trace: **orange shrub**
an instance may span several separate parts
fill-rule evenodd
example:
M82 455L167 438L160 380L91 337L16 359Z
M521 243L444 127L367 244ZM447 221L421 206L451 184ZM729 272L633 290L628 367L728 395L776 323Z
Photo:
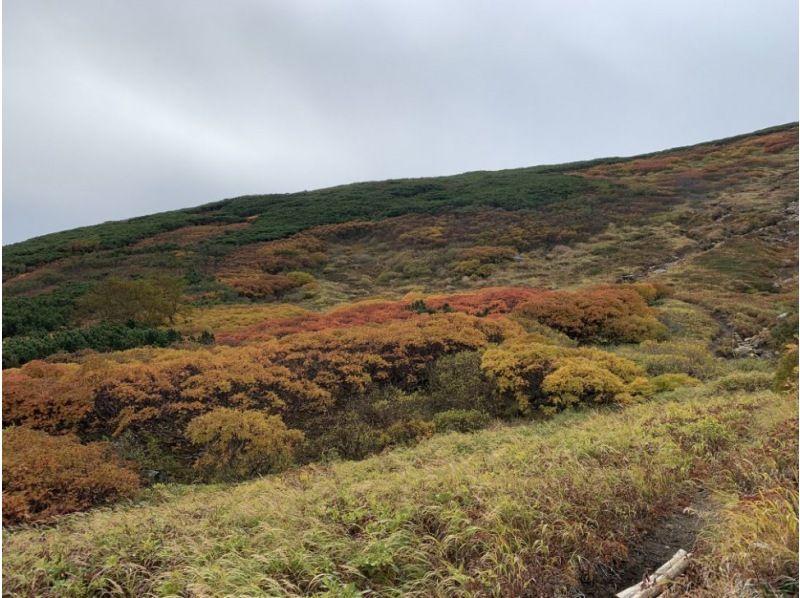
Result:
M155 433L160 440L179 447L183 445L182 431L190 419L219 407L260 410L270 414L289 411L309 413L324 412L332 402L330 393L301 374L296 373L275 361L271 353L257 347L228 348L219 347L209 350L179 351L167 352L151 363L124 364L108 375L96 389L96 408L92 413L93 429L101 433L118 435L126 431Z
M271 318L252 326L234 333L218 335L218 342L230 344L238 344L243 342L282 336L299 332L307 332L361 325L372 323L377 324L399 319L408 319L414 316L413 312L409 311L403 302L381 301L365 301L336 308L326 313L309 313L286 318Z
M474 315L503 314L511 311L518 305L539 296L542 292L536 289L521 287L490 287L475 292L450 295L435 295L426 299L426 303L435 309L442 309L446 305L454 311L463 312Z
M67 388L87 366L60 366L39 384L29 387L32 377L26 374L30 367L6 372L5 399L14 420L50 430L71 430L89 439L128 432L138 436L150 435L179 458L187 458L191 450L182 432L191 419L220 407L279 414L293 427L304 426L376 385L390 384L411 389L427 378L427 365L443 354L479 349L520 332L519 326L505 319L480 318L459 313L411 314L411 319L391 321L380 326L366 325L294 334L248 346L185 350L143 350L107 355L97 359L105 366L81 382L80 402L75 404L70 394L58 390Z
M578 339L582 329L589 338L595 338L599 332L615 333L607 340L627 340L632 336L661 334L662 329L643 299L654 301L669 292L664 286L647 283L632 285L609 287L571 293L559 291L546 291L523 287L490 287L474 291L455 294L418 297L430 311L459 312L481 316L506 314L513 311L523 319L543 310L542 323L563 331L572 330ZM317 331L411 319L419 314L409 308L413 300L407 298L402 301L366 301L342 306L325 313L309 313L291 317L266 319L255 325L217 336L217 341L226 344L238 344L288 335L299 332Z
M309 313L291 317L266 319L261 323L226 334L217 335L217 341L226 344L238 344L277 337L300 332L318 331L370 324L379 324L397 320L406 320L415 317L419 314L410 308L412 299L407 298L402 301L364 301L339 307L325 313ZM433 311L447 311L462 312L474 315L504 314L509 312L516 306L528 300L541 295L542 291L526 288L498 287L484 289L473 292L448 295L433 295L423 298L424 304Z
M276 361L326 388L336 389L342 394L363 392L371 383L387 383L406 388L413 387L424 377L426 366L440 355L484 347L503 338L514 330L513 325L457 313L433 314L422 314L407 320L395 320L380 326L367 325L291 335L271 342L267 347Z
M655 318L654 311L648 307L641 294L634 289L621 287L617 288L611 287L571 293L567 292L550 292L519 306L514 313L522 320L532 320L563 332L573 338L583 341L618 342L635 342L663 335L666 331L663 325Z
M303 284L287 276L264 273L256 270L237 272L220 277L221 282L237 291L242 296L256 299L277 297L302 285Z
M139 488L139 477L130 464L119 459L107 443L99 442L83 445L73 436L51 436L44 432L24 427L11 427L3 432L3 524L13 524L44 521L59 515L82 510L132 495Z
M67 430L74 430L92 410L94 403L92 392L92 384L105 370L94 362L81 366L74 364L52 364L41 361L34 360L19 368L3 370L3 425L25 425L55 433Z

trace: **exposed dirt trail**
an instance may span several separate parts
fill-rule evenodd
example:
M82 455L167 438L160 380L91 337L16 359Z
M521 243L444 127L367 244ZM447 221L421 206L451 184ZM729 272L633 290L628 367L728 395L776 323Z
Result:
M635 546L631 550L628 561L621 568L609 572L601 578L583 584L574 598L613 598L616 593L636 584L670 559L679 548L692 552L700 529L714 511L706 494L698 493L689 506L677 509L675 513L663 520L655 527Z

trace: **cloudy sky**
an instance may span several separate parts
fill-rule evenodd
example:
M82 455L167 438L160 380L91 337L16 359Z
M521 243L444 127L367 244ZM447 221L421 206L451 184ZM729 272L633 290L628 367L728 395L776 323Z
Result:
M482 0L140 0L4 0L3 7L3 243L9 243L56 230L198 204L244 194L294 191L362 180L444 174L632 154L745 132L798 119L797 0Z

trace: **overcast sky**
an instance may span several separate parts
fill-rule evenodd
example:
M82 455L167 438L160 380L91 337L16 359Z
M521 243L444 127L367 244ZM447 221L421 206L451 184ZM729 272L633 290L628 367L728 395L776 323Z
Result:
M56 230L198 204L238 195L310 189L362 180L458 173L637 153L731 135L798 119L797 0L531 0L527 1L349 0L4 0L3 5L3 243L9 243Z

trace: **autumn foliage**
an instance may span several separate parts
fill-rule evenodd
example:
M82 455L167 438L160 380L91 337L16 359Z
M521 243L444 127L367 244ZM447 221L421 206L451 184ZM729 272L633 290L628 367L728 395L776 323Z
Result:
M55 516L85 509L133 494L139 488L139 477L130 464L118 459L108 443L98 442L83 445L73 436L51 436L44 432L24 427L12 427L3 431L3 523L10 524L48 520Z
M521 321L534 321L544 324L582 341L614 341L636 342L663 334L664 330L647 303L661 297L664 291L651 285L639 284L571 292L561 291L546 291L522 287L490 287L472 292L413 296L400 301L371 300L347 305L324 313L310 312L290 317L268 318L257 324L231 333L218 335L217 341L227 344L240 344L302 332L318 331L410 319L420 314L411 307L421 301L428 312L460 312L477 316L495 316L512 313Z
M52 364L41 361L31 361L20 368L10 369L3 371L3 425L24 425L54 433L66 431L75 431L93 407L92 382L98 382L94 375L94 364L79 366L75 364Z
M333 447L343 455L356 456L426 437L436 427L461 429L486 422L472 413L464 424L433 424L434 414L449 409L480 408L493 415L528 414L534 409L547 413L578 403L623 403L645 395L649 388L640 369L630 361L593 348L561 346L557 333L541 334L543 324L583 341L634 341L659 334L660 328L640 289L617 287L568 292L498 287L457 294L427 295L411 294L399 301L363 301L323 313L279 308L255 311L268 317L261 323L219 336L217 345L162 349L137 349L89 358L77 363L31 362L20 368L6 370L3 401L5 425L25 426L53 434L77 434L84 443L111 438L133 456L147 451L147 466L176 471L181 479L232 480L283 469L299 454L309 459ZM442 357L475 355L474 372L462 370L442 389ZM452 396L465 376L481 391L479 403L454 400ZM30 438L30 443L52 442L46 434ZM370 399L383 389L395 389L383 399ZM78 445L76 450L99 450L100 444ZM525 334L534 325L539 326L539 334Z
M654 311L649 308L641 293L634 288L604 288L573 293L565 292L553 292L544 294L519 306L514 313L522 320L532 320L563 332L569 336L581 341L620 342L638 342L646 339L659 337L666 333L666 329L654 316Z
M288 430L279 416L269 416L260 411L219 408L192 419L186 429L186 435L192 443L202 449L193 466L207 478L227 480L246 479L253 476L281 470L292 462L294 449L305 437L300 430Z
M526 337L519 337L486 351L483 356L481 367L497 384L499 398L521 413L527 413L536 408L548 414L564 407L580 403L624 403L649 392L644 372L630 360L593 348L573 348L544 344L536 334Z
M305 233L283 240L250 245L226 257L217 268L219 280L245 297L254 298L270 298L282 295L309 282L314 278L297 277L297 273L320 266L326 262L325 249L326 245L323 240L311 234Z

